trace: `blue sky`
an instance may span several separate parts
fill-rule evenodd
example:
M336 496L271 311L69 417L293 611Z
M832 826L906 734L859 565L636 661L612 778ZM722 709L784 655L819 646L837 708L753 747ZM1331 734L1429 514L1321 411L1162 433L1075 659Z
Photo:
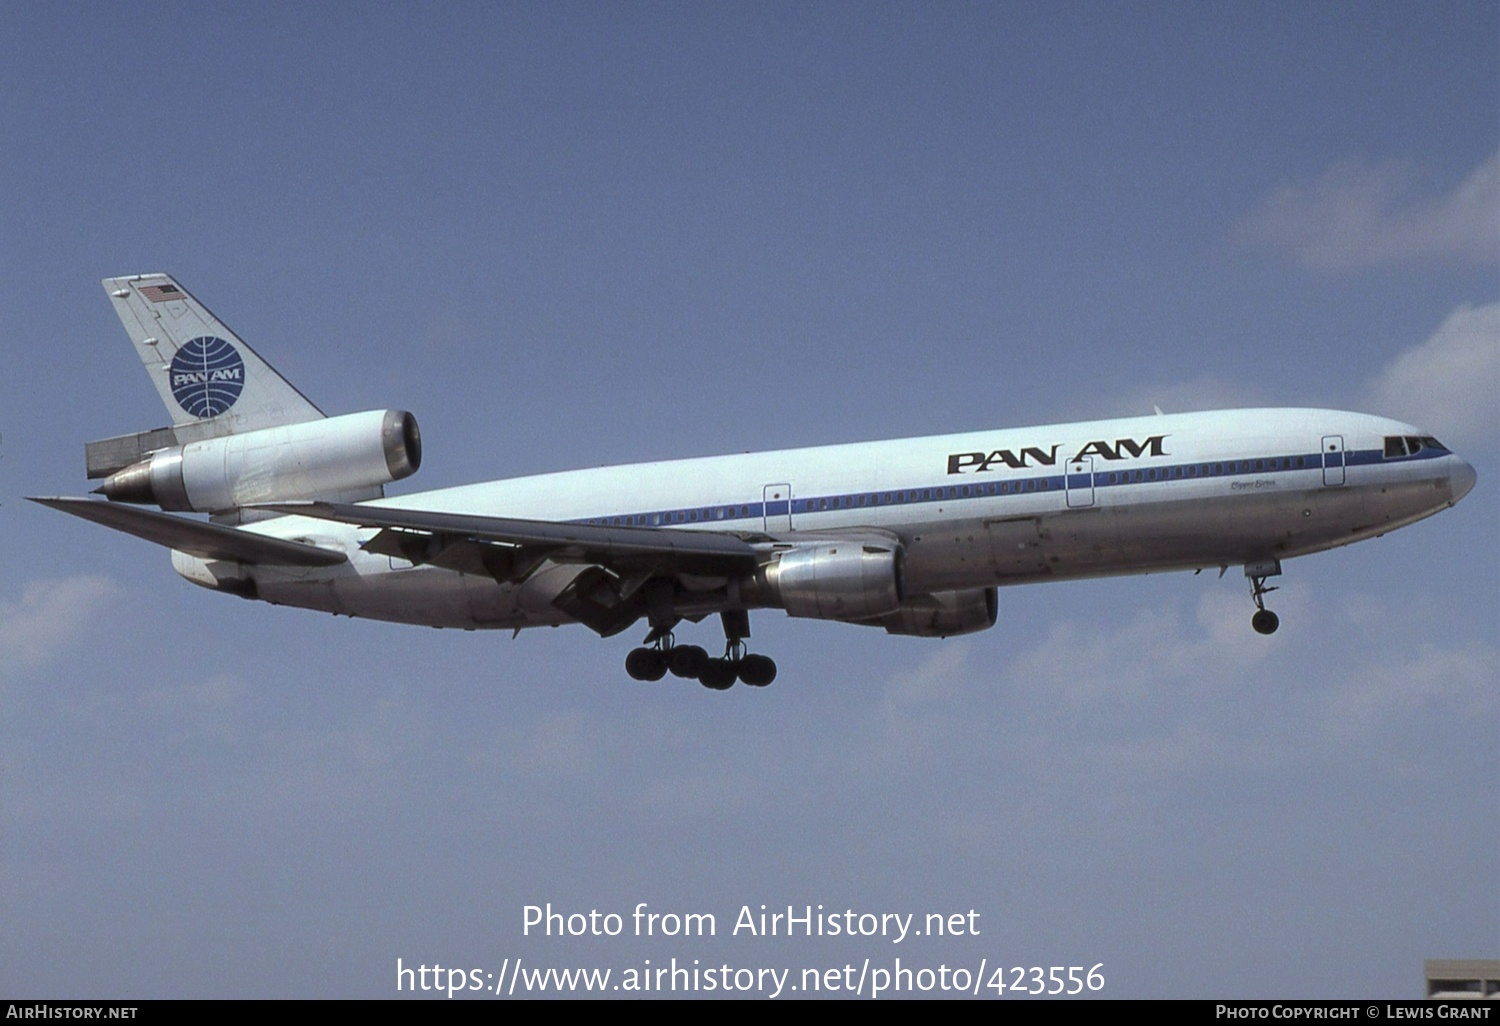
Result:
M3 335L12 366L0 389L0 993L33 996L393 996L396 964L639 966L645 958L813 968L859 962L1104 966L1109 996L1414 996L1425 957L1500 957L1500 667L1496 481L1500 479L1500 8L1490 4L1003 5L260 5L234 9L11 5L0 45L0 265L19 286ZM328 412L409 408L422 420L427 462L404 491L570 467L1148 412L1268 404L1351 408L1413 419L1475 463L1480 485L1453 511L1382 539L1287 564L1275 638L1253 635L1243 580L1171 575L1002 590L1000 624L982 635L936 642L760 613L754 639L782 668L767 692L629 683L619 668L630 639L599 640L580 628L505 636L353 622L211 596L177 579L162 551L23 502L23 495L84 492L82 443L166 422L97 281L112 274L172 272ZM980 936L909 943L724 936L741 905L917 912L980 911ZM643 900L654 909L716 913L721 936L698 941L523 937L523 906L627 912Z

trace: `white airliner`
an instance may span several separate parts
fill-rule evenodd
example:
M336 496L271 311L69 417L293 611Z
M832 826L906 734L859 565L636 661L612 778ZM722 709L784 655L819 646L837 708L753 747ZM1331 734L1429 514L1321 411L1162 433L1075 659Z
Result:
M715 689L771 683L776 664L746 650L752 608L876 627L897 634L946 637L986 629L997 621L997 585L1241 565L1250 583L1255 631L1270 635L1279 622L1263 601L1282 560L1381 535L1452 506L1475 485L1473 467L1416 427L1372 415L1316 409L1260 409L1153 416L682 460L539 475L387 498L383 486L418 470L422 443L412 414L391 410L327 417L172 279L153 274L107 279L103 284L173 419L173 426L88 444L87 469L109 501L54 497L35 501L168 547L178 574L209 589L338 614L442 627L511 629L579 622L608 637L645 619L650 631L625 662L630 677L655 681L669 671ZM719 614L727 641L722 659L674 641L675 627ZM139 508L210 514L208 522Z

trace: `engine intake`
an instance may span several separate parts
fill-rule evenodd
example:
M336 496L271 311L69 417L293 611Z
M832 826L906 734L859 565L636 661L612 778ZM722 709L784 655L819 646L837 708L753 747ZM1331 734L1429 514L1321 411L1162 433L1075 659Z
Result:
M241 433L164 449L108 477L96 491L113 501L154 505L173 511L221 512L251 503L339 496L377 497L385 484L412 475L421 465L421 438L415 417L407 411L372 411Z
M768 604L781 607L791 616L846 621L859 621L879 617L899 609L902 599L901 549L896 545L887 546L851 541L802 545L784 552L755 576L756 590L765 591Z

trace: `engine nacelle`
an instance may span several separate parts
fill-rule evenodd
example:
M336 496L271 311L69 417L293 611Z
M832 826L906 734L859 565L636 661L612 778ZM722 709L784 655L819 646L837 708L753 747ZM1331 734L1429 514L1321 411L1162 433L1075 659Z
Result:
M376 497L384 484L410 476L421 466L421 440L415 416L405 411L371 411L224 436L162 450L108 477L98 491L113 501L156 505L167 511L221 512L251 503L344 496L367 491L362 497Z
M881 622L888 633L925 637L944 637L978 632L993 627L997 620L998 602L996 588L986 588L915 596L904 602L899 610L882 618Z
M893 544L888 546L856 541L842 541L803 545L786 551L755 576L755 590L764 592L767 604L783 608L791 616L847 621L869 620L899 610L902 601L901 548Z

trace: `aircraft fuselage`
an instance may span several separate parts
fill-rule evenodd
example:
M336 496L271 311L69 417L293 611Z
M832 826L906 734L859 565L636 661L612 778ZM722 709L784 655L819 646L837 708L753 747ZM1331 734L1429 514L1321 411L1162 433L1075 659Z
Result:
M1261 563L1319 551L1378 535L1446 509L1472 488L1474 473L1467 463L1410 425L1365 414L1310 409L1263 409L1168 415L647 463L517 478L375 500L370 506L634 527L735 533L770 551L819 539L857 541L863 532L900 543L904 593L918 595L1051 580ZM249 530L345 551L350 561L332 568L242 567L174 554L177 570L194 582L232 590L252 578L257 597L273 602L383 620L462 628L518 628L571 622L551 601L562 578L578 570L564 561L547 563L515 584L363 551L376 530L296 516L253 523ZM765 604L752 595L728 593L722 578L685 579L677 610L687 616Z

